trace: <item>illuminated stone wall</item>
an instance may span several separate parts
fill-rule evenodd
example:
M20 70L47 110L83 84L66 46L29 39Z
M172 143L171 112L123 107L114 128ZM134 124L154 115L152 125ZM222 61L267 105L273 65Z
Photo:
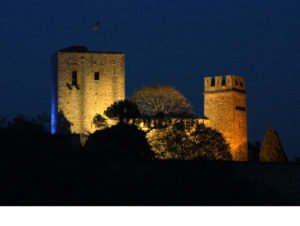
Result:
M93 117L97 114L102 114L112 104L116 101L125 99L125 57L124 53L111 53L89 52L81 46L79 50L70 48L59 51L54 55L52 60L53 64L53 87L55 87L52 92L52 98L57 98L57 101L52 101L52 107L54 113L52 115L53 133L65 133L62 128L64 128L63 121L71 124L70 133L81 133L94 132L96 129L92 122ZM72 73L75 70L77 74L77 85L72 84ZM95 80L95 72L99 72L99 80Z
M204 97L204 115L209 119L211 127L221 132L230 145L232 155L234 160L239 161L248 161L247 130L246 96L245 79L232 75L228 75L226 76L206 77L204 80L205 84Z
M59 51L52 56L52 89L51 132L63 134L67 132L81 134L93 133L96 129L92 122L93 118L96 114L103 114L106 109L116 101L125 99L125 53L112 53L90 52L84 47L71 47L66 49ZM221 132L230 145L232 155L234 160L241 161L248 161L246 96L245 79L232 75L227 76L205 77L204 104L204 114L208 119L198 119L204 124ZM72 74L75 70L77 74L77 79L76 84L72 84ZM148 134L148 139L152 139L155 135L155 131ZM112 120L108 120L108 125L111 126L117 123ZM95 72L99 72L99 80L95 79ZM139 128L146 129L146 125L140 124Z

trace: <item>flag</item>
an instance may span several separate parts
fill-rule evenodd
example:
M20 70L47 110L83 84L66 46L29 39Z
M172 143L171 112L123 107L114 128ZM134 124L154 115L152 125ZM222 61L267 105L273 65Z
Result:
M99 28L100 23L101 22L97 21L94 27L94 31L98 30Z

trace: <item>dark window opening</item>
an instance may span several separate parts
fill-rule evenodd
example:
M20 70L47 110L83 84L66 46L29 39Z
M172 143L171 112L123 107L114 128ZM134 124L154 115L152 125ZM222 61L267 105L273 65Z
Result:
M94 80L99 80L99 72L95 72L94 75Z
M246 107L236 106L236 110L245 111L246 111L246 108L244 108Z
M225 78L223 76L222 81L222 86L225 86L226 82Z
M215 86L215 78L212 78L211 82L211 86Z
M243 86L243 82L241 80L240 85L242 88Z
M72 71L72 85L77 85L77 71Z
M235 85L238 86L238 82L239 81L235 80Z

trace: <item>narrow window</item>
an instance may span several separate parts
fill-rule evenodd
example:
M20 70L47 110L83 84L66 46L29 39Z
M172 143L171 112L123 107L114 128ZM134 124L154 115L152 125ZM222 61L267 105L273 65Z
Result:
M235 80L235 85L238 86L238 82L239 81Z
M226 83L225 78L224 76L222 79L222 86L225 86Z
M236 106L236 110L245 111L246 111L246 108L241 106Z
M94 80L99 80L99 72L95 72L94 75Z
M212 78L211 82L211 86L215 86L215 78Z
M72 85L77 85L77 71L72 71Z

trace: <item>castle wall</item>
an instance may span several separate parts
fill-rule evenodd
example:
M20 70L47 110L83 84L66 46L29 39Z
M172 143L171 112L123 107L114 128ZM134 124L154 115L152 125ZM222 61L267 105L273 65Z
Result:
M248 161L247 132L247 124L245 79L232 75L224 76L208 77L205 78L204 107L204 114L210 121L211 127L221 132L230 145L232 155L234 160L239 161Z
M96 129L92 121L96 114L103 114L106 109L116 101L125 99L125 53L112 53L90 52L84 47L71 47L66 49L59 51L52 57L52 96L51 119L51 132L60 134L69 133L85 134L89 133L93 133ZM241 161L247 161L248 157L247 134L246 90L245 83L245 79L232 75L225 76L205 77L204 104L204 114L208 119L201 119L206 126L211 127L221 132L230 145L232 155L234 160ZM112 120L108 120L109 127L116 123ZM73 73L75 72L76 82L74 83ZM99 78L96 79L95 72L99 73ZM142 128L146 126L140 125Z
M96 129L92 122L93 118L97 113L103 115L104 111L112 104L116 101L123 100L125 97L125 55L122 53L109 53L87 52L68 52L60 51L56 53L57 63L57 122L57 133L65 133L63 124L70 124L70 133L81 133L94 132ZM77 76L77 85L72 84L72 72L76 70ZM95 80L95 72L99 72L99 80ZM59 117L63 117L63 119L59 119Z

